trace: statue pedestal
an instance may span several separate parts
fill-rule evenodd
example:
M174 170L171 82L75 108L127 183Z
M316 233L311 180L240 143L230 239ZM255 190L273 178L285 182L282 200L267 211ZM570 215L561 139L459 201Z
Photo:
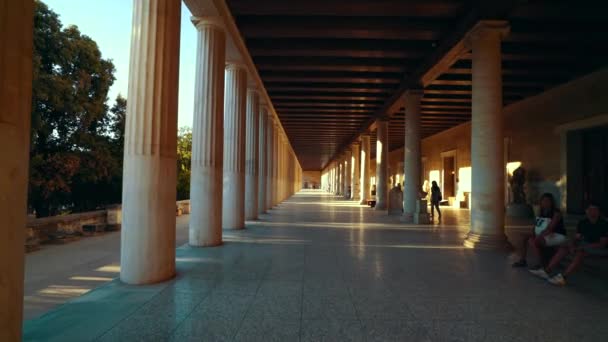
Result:
M511 203L507 205L506 210L506 217L525 218L529 218L534 217L534 212L532 206L529 205L524 203Z
M428 210L427 200L421 200L423 199L416 201L416 212L414 215L413 220L415 224L429 224L430 220Z

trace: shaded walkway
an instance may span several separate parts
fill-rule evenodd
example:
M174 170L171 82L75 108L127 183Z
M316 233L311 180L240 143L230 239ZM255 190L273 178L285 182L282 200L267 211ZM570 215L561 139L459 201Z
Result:
M479 341L490 340L511 341L558 340L603 341L608 334L606 296L604 291L582 291L580 287L554 288L522 271L509 268L509 258L503 253L477 252L463 248L461 242L467 227L448 224L439 227L403 225L398 220L318 191L305 191L297 194L257 222L250 223L247 230L225 232L225 244L221 247L196 249L185 246L177 249L178 277L170 282L149 286L127 286L115 281L99 288L39 318L26 323L24 340L57 340L147 341L256 340L265 341L322 340Z

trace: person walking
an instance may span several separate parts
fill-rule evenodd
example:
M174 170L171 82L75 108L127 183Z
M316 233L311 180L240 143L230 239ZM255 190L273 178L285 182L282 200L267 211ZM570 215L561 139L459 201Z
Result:
M431 218L434 219L434 212L436 207L436 209L438 213L438 215L439 220L441 221L441 212L439 206L440 201L441 203L442 197L441 191L436 181L432 181L431 192Z

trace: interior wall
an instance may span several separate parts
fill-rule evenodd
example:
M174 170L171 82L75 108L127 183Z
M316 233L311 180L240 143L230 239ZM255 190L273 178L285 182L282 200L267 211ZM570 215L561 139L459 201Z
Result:
M318 190L321 186L321 171L303 171L302 176L302 188L306 188L306 184L308 184L308 188L312 188L314 184Z
M603 69L549 90L543 93L512 104L504 108L505 131L507 158L508 162L520 162L527 172L527 188L528 202L535 204L542 193L551 191L562 206L566 206L566 175L561 164L562 157L566 154L562 141L564 133L557 128L561 125L608 114L608 69ZM457 185L456 190L461 201L463 192L470 192L471 140L471 126L470 122L452 128L422 140L423 180L439 180L442 166L441 153L456 150ZM404 158L403 148L389 152L389 175L400 175L402 181L403 170L399 170Z

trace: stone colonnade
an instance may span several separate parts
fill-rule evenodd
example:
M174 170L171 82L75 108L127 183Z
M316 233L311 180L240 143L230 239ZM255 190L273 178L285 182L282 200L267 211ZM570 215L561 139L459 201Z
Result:
M505 167L503 159L502 77L500 48L502 38L509 32L509 25L506 21L485 20L479 22L464 38L465 46L472 51L472 132L471 161L472 175L471 198L471 226L464 243L467 247L482 248L501 248L508 244L504 231L504 181ZM404 177L403 212L402 221L410 223L425 220L415 220L417 203L421 196L421 144L422 134L421 113L422 89L410 89L404 93L405 123L404 150ZM364 204L370 197L370 141L369 132L360 135L356 141L348 147L351 152L347 168L350 176L343 182L340 177L342 173L343 154L330 162L322 172L325 188L336 194L341 194L341 184L348 182L352 190L350 198ZM377 137L376 168L376 210L386 210L388 187L387 177L388 153L388 122L381 118L376 121Z

